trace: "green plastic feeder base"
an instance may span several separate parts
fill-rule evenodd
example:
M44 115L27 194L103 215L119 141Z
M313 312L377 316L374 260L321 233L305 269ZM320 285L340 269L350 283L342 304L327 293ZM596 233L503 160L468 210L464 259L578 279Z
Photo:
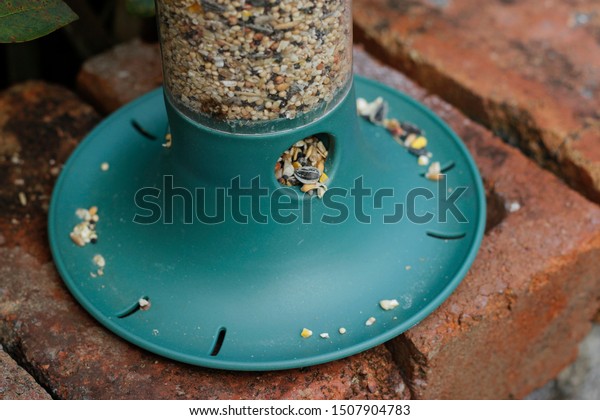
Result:
M55 188L48 221L51 247L58 270L74 296L99 322L123 338L147 350L180 361L208 367L238 370L272 370L309 366L349 356L385 342L417 324L443 302L462 280L476 255L485 227L485 199L479 173L463 144L449 128L429 110L399 92L372 81L357 77L347 97L327 115L303 127L258 135L233 135L208 129L191 122L166 103L159 88L111 115L82 142L65 166ZM323 199L302 194L296 187L279 186L272 169L281 153L298 140L316 133L329 144L330 154L326 169L329 190ZM423 177L426 169L382 128L356 116L355 95L371 101L380 96L390 104L390 117L412 122L426 131L430 150L447 175L444 182L434 182ZM97 243L79 247L68 236L80 220L75 214L76 209L98 206ZM231 189L223 189L237 182L249 192L253 179L261 185L260 195L235 200ZM458 190L465 192L454 202L464 219L444 209ZM106 262L103 276L98 276L93 257L100 254ZM378 304L383 299L397 299L399 307L385 311ZM171 149L162 146L170 123L173 140ZM358 200L357 179L371 192ZM206 216L223 214L222 223L209 223ZM300 336L304 327L314 332L308 339ZM140 297L152 304L140 310ZM285 203L277 210L273 200ZM372 317L376 320L370 327L365 322ZM100 170L104 162L109 164L108 170Z

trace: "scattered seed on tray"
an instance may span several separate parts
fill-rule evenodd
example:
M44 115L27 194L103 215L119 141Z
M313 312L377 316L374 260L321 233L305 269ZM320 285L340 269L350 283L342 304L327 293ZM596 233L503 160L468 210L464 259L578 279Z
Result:
M145 311L149 309L150 309L151 305L150 301L144 298L140 298L138 302L138 307L139 305L140 310Z
M107 265L103 256L99 254L97 254L93 257L93 261L98 267L103 268Z
M370 103L363 98L357 98L357 110L360 116L364 117L374 124L379 125L383 125L386 120L387 115L389 108L388 104L380 96L374 101Z
M347 331L346 328L342 327L341 328L340 327L338 331L339 333L340 334L346 334Z
M376 322L376 318L374 317L370 317L365 323L366 326L371 326Z
M346 0L309 1L305 0L256 1L192 0L158 1L158 16L167 91L175 102L195 115L230 121L263 121L283 118L292 119L304 113L331 106L343 97L349 87L352 73L351 46L351 17L350 2Z
M110 166L108 162L103 162L100 167L102 171L108 171Z
M393 300L381 300L379 303L380 307L384 310L387 310L385 311L391 310L399 306L399 302L395 299L391 299Z
M319 198L322 198L327 189L326 182L328 177L324 171L326 160L328 156L328 151L323 142L316 137L312 136L304 139L297 142L284 152L279 158L274 168L275 176L282 185L289 186L301 186L301 191L312 195L316 193Z
M172 137L171 133L169 133L165 135L165 142L161 145L166 148L171 148L172 144Z
M423 130L413 124L406 122L401 122L394 118L387 118L389 107L386 101L383 98L379 97L372 102L368 102L363 98L358 98L356 104L358 114L374 124L385 127L396 142L406 148L408 152L417 157L418 166L428 166L433 154L427 150L428 141ZM437 180L432 177L427 179Z
M328 333L322 333L321 332L320 337L324 339L329 339L330 337Z
M421 166L426 166L429 164L430 160L429 156L423 155L422 155L418 157L418 164Z
M96 230L96 225L99 220L98 210L96 206L92 206L91 208L87 209L80 208L76 210L76 216L82 221L75 226L70 234L70 237L75 244L82 247L89 243L95 244L98 238Z
M104 274L104 269L106 265L106 262L103 256L99 254L96 254L93 258L93 260L94 264L98 267L96 273L91 273L93 278L94 277L99 276L103 276Z
M313 334L314 333L310 330L306 328L303 328L300 335L304 338L308 338L312 336Z
M441 179L442 175L441 170L441 166L439 162L433 162L429 167L427 172L426 175L425 175L427 179L435 181L439 181Z

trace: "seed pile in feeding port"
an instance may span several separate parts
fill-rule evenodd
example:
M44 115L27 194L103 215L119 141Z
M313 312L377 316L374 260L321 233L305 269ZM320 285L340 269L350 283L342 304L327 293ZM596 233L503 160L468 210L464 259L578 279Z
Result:
M417 161L420 166L428 166L428 170L426 174L426 178L437 182L442 177L440 162L429 163L434 155L427 149L428 141L423 130L416 125L406 122L401 122L397 119L393 118L387 118L389 107L388 103L382 98L378 97L374 101L369 102L363 98L357 98L357 111L359 115L376 125L383 126L391 134L395 141L407 149L413 155L417 157Z
M278 160L274 168L276 177L281 184L287 186L300 186L302 191L311 195L316 194L321 199L327 190L325 183L328 177L324 171L325 167L325 163L328 156L328 151L322 141L313 136L304 139L297 142L282 154Z

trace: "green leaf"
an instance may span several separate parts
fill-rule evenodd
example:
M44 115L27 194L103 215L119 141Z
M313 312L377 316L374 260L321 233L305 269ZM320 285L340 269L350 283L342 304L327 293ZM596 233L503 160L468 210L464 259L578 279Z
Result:
M154 0L126 0L126 4L125 2L127 12L133 15L141 17L151 17L155 15L155 5Z
M0 43L6 43L23 42L35 39L45 35L76 20L78 17L62 0L14 0L8 1L0 0Z

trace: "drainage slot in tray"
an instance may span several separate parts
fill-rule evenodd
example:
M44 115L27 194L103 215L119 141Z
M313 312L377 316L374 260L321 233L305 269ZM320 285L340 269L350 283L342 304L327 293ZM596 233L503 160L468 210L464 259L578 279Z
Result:
M150 301L148 296L143 296L134 303L117 314L117 317L121 319L128 317L141 310L144 311L150 309Z
M466 236L466 232L449 232L433 231L431 230L426 232L428 236L438 239L447 240L455 240L464 238Z
M157 139L157 136L151 133L141 126L139 122L133 119L132 118L131 123L132 127L141 135L148 139L153 141Z
M218 355L222 347L223 343L225 339L226 332L226 328L222 327L218 331L216 339L213 345L212 350L210 354L213 357Z

